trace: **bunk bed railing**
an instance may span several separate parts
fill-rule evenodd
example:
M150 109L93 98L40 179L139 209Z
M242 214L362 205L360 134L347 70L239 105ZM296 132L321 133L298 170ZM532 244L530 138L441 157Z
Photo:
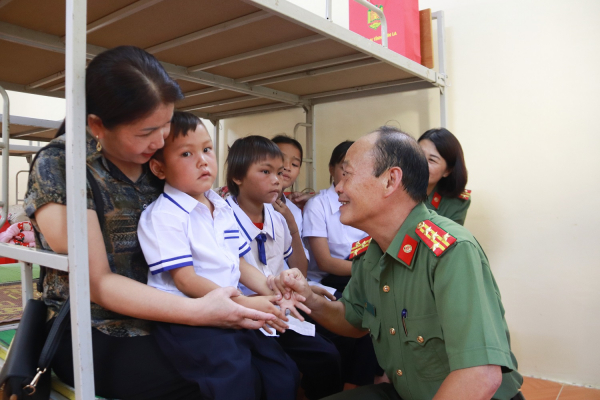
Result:
M354 0L355 2L360 4L366 7L371 11L375 12L379 16L381 23L381 30L382 46L386 48L388 47L387 23L383 10L366 0ZM332 0L327 0L330 1Z
M66 205L67 219L68 255L61 255L46 251L26 248L0 243L0 255L16 259L21 262L23 295L24 302L33 296L32 265L37 264L69 272L69 292L71 303L71 324L74 372L74 389L76 400L94 399L93 362L91 340L91 325L86 196L86 162L85 129L86 107L85 102L86 34L87 0L66 0L65 66L66 130L66 166L67 200ZM9 120L9 99L4 89L0 87L0 93L4 100L2 139L0 146L2 150L2 198L0 203L3 207L2 225L7 218L8 194Z
M2 214L0 217L0 227L2 227L8 218L8 187L9 183L8 178L9 158L9 153L8 149L9 145L10 123L10 117L9 113L10 105L9 98L4 88L0 86L0 93L3 99L2 131L2 140L0 143L0 148L3 149L1 162L2 170L2 175L0 207L2 207Z

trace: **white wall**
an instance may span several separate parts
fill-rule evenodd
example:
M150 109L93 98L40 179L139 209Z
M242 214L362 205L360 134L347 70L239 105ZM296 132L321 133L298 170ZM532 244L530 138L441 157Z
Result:
M65 100L51 97L40 96L11 91L7 91L9 97L10 111L10 116L18 116L51 120L60 120L64 119L65 113ZM17 186L17 171L29 171L29 165L24 157L10 157L9 162L9 205L15 204L17 195L21 199L24 197L27 186L27 173L21 173L18 177L18 189ZM12 139L11 144L18 144L27 145L31 142L24 140L16 140ZM3 101L0 97L0 105L3 105ZM38 142L33 142L32 145L38 145ZM3 169L0 164L0 171Z
M420 9L445 10L449 77L449 129L457 135L464 148L470 175L468 187L473 190L473 202L465 225L478 237L486 251L502 293L515 354L522 374L555 380L600 387L600 265L596 233L600 223L597 212L600 196L600 139L596 117L599 111L600 75L597 71L600 60L600 27L596 21L600 11L600 2L593 0L560 1L556 0L420 0ZM439 124L439 104L436 89L385 96L316 106L318 189L328 186L327 162L332 148L342 140L356 138L390 120L415 136ZM304 118L301 111L285 111L222 121L230 137L263 132L267 136L290 128ZM340 13L340 1L335 1L334 20L341 25L347 24L347 14ZM319 1L310 1L307 6L318 13Z

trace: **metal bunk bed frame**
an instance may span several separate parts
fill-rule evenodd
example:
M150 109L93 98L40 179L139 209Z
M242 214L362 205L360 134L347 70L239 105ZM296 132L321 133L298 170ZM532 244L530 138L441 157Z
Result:
M205 19L221 13L221 21L194 31L176 35L142 47L159 58L168 73L182 85L186 99L180 108L212 121L215 126L215 146L219 149L219 120L231 117L301 107L306 111L306 121L297 125L294 132L301 126L306 128L306 162L311 165L306 181L311 188L316 181L314 106L328 102L435 87L440 89L441 126L447 125L444 17L442 10L431 14L437 24L438 46L438 72L432 70L331 22L331 0L326 0L326 19L283 0L226 0L211 8ZM0 244L0 255L21 260L24 300L33 296L32 263L69 272L76 399L94 399L93 365L92 360L86 211L85 192L85 136L78 133L85 131L85 62L109 47L130 42L111 31L118 38L101 39L97 32L131 18L139 23L140 19L157 20L147 12L168 2L193 8L212 1L160 0L115 0L120 9L106 10L113 4L95 2L89 10L87 0L66 0L65 26L64 35L48 33L53 27L37 30L31 28L44 18L42 0L19 2L0 0L0 8L13 9L11 23L0 17L0 52L20 48L33 49L32 60L40 60L41 53L48 62L37 66L38 79L32 82L31 75L0 68L0 93L4 99L1 149L9 147L9 102L5 89L14 91L66 98L66 155L68 255L64 255ZM255 41L294 36L292 40L257 47L243 40L245 45L252 49L225 56L206 55L210 59L176 64L173 49L180 49L179 55L187 53L181 50L206 38L220 39L216 36L247 28ZM318 59L273 70L263 66L283 64L302 45L304 59L319 55ZM8 205L8 152L2 151L2 206ZM271 18L277 35L256 35L260 30L256 23ZM65 54L64 70L56 71L56 54ZM255 72L249 76L227 67L232 65ZM93 35L93 41L112 44L106 47L86 43L89 35ZM29 3L39 6L24 11L22 3ZM85 25L91 11L98 18ZM206 50L222 49L218 43ZM385 18L378 8L380 16L385 30ZM353 0L370 7L365 0ZM55 69L44 77L44 70ZM259 58L263 64L251 63ZM385 44L388 35L382 34ZM27 50L18 54L29 54Z

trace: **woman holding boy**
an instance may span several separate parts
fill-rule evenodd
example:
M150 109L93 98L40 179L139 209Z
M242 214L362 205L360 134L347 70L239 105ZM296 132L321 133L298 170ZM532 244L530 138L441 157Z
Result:
M87 192L90 286L93 352L96 392L103 397L125 399L198 399L202 397L197 384L186 381L161 352L150 330L150 320L194 326L214 326L230 328L259 328L268 320L274 320L277 310L267 313L243 307L229 298L240 295L234 287L217 289L198 299L177 296L146 286L148 269L137 238L137 222L142 211L162 193L162 183L149 171L147 163L156 151L162 147L169 132L175 102L183 97L176 82L171 79L153 56L136 47L118 47L100 54L90 62L86 73L87 135L87 166L101 189L104 205L105 229L101 231L90 188ZM65 150L58 148L50 148L41 152L30 174L25 204L26 211L40 234L39 247L59 253L67 253L66 211ZM62 271L49 270L44 281L44 299L50 308L52 318L69 293L68 275ZM70 332L65 332L52 366L55 373L66 383L73 384L73 371ZM52 142L64 144L64 136L59 136Z

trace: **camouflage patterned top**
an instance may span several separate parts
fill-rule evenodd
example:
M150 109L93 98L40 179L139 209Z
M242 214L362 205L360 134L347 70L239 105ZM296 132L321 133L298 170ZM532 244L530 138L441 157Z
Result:
M133 182L112 163L95 150L97 140L87 134L87 164L95 178L103 195L105 222L105 229L103 233L109 264L112 272L125 276L145 284L147 280L148 267L139 244L137 236L137 225L142 210L154 201L162 191L163 184L144 165L144 171L137 182ZM65 151L59 148L49 148L40 154L29 177L25 206L26 213L31 218L35 228L39 229L33 216L36 210L48 203L66 204ZM91 307L92 326L109 335L119 337L140 336L149 334L149 321L136 319L107 310L92 302ZM48 269L44 284L43 298L49 306L51 313L55 313L69 294L67 273ZM95 209L91 188L88 182L87 187L87 209ZM40 233L41 243L37 242L37 248L51 249ZM65 141L64 135L53 140L52 143Z

